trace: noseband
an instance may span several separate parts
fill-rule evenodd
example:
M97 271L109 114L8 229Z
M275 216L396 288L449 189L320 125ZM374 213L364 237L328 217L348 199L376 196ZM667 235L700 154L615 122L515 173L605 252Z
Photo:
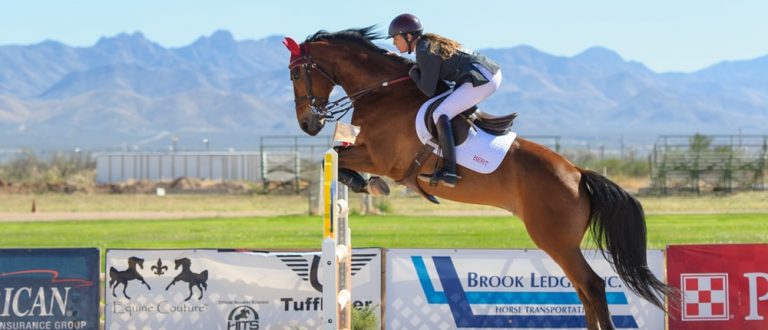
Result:
M408 75L380 83L372 87L364 89L340 98L334 101L329 102L328 98L315 96L312 92L312 84L311 71L315 70L318 72L335 86L340 84L336 82L333 76L319 66L310 55L308 49L303 42L300 46L300 55L293 57L289 65L292 81L300 80L300 71L304 71L306 90L306 94L295 99L295 106L298 107L309 101L311 114L318 120L324 120L332 122L340 120L350 110L354 107L354 101L359 98L379 88L405 81L411 79Z
M309 102L312 115L321 119L321 118L328 119L330 111L328 107L328 98L315 96L312 92L312 78L311 71L316 70L334 85L338 85L331 75L317 65L317 64L308 53L304 44L301 44L301 55L290 61L289 68L291 75L291 80L294 81L300 79L300 70L305 72L306 95L296 98L294 101L297 107L307 102ZM333 118L332 113L329 117Z

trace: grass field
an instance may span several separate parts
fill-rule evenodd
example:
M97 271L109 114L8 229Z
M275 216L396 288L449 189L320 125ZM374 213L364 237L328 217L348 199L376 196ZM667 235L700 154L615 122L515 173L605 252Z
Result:
M321 225L320 216L306 216L310 203L306 196L171 195L162 197L150 195L81 195L46 194L42 195L0 195L0 225L2 229L1 248L66 247L89 247L108 248L181 248L316 249L320 247ZM467 205L446 201L437 207L415 196L396 195L376 201L388 214L379 216L354 214L350 217L355 247L412 248L535 248L521 222L504 211L488 207ZM647 197L640 199L647 213L649 247L660 249L669 244L720 243L768 243L768 191L719 196ZM165 212L162 219L155 218L149 212ZM354 197L351 202L354 211L361 204ZM37 210L34 214L29 212L33 199ZM242 216L236 212L250 212L256 215ZM204 212L222 212L214 217ZM81 221L89 211L89 221ZM584 247L594 247L587 240Z
M261 211L284 214L307 214L310 202L306 195L170 195L162 197L141 194L127 195L92 194L41 194L37 195L15 194L0 194L0 221L4 213L30 212L34 200L38 212L199 212L230 212ZM647 213L653 214L668 213L768 213L768 192L745 192L736 194L718 195L655 197L639 197ZM389 197L377 199L377 203L386 205L391 214L421 215L465 213L491 215L505 215L506 211L489 207L464 204L443 200L441 205L436 206L415 195L404 195L399 188ZM353 209L360 205L360 195L353 195L350 199L350 204Z
M0 247L98 247L103 251L107 248L134 248L143 249L166 248L231 248L266 249L319 249L321 238L321 222L318 216L279 216L273 217L187 219L183 220L139 220L10 222L2 224L3 236ZM521 222L513 217L485 216L354 216L350 218L354 247L413 248L535 248ZM716 243L753 243L768 242L768 213L742 214L685 214L651 215L647 218L649 247L659 249L671 244ZM587 240L584 247L595 247Z

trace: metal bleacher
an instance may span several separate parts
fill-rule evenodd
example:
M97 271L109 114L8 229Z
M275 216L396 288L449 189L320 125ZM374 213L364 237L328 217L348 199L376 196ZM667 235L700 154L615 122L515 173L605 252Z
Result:
M752 190L766 190L766 162L768 158L768 136L758 135L698 135L690 136L668 135L659 137L655 143L653 152L650 157L651 173L651 192L663 195L677 193L728 192Z

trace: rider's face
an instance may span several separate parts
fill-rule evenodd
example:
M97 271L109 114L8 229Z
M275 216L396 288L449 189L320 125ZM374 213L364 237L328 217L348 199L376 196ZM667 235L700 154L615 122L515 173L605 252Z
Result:
M406 40L404 39L402 35L395 35L393 38L393 45L397 48L400 53L404 53L408 51L408 44Z

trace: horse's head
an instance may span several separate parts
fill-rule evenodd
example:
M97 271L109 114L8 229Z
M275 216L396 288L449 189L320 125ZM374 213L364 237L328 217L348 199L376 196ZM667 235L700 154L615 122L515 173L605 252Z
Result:
M327 114L326 107L330 95L336 83L329 72L318 64L317 60L309 54L308 42L298 44L292 39L286 37L284 43L291 52L289 67L291 80L293 85L296 115L301 129L308 134L313 136L320 132L324 126Z
M143 269L143 265L144 259L136 257L130 257L128 261L129 265L129 268L134 268L136 264L137 266L138 264L139 268Z
M394 56L373 44L373 40L381 38L372 27L345 30L333 33L320 31L307 38L303 43L299 44L290 38L285 37L284 44L291 53L289 64L290 76L293 86L297 119L302 130L310 135L316 135L323 127L326 121L338 120L335 116L346 112L340 100L329 102L329 97L335 85L340 85L345 89L350 99L344 102L351 102L379 87L374 85L405 75L408 68L406 60L398 56Z
M178 270L179 267L184 266L189 266L191 263L190 259L186 258L180 258L182 259L177 259L173 262L175 262L175 270Z

